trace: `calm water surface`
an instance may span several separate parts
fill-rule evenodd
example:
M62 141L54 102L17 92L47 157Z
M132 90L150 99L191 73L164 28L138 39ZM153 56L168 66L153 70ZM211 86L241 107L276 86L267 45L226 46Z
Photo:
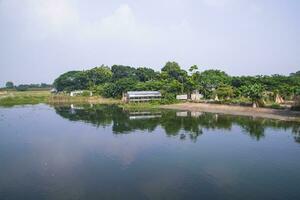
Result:
M81 106L52 107L45 105L30 106L7 108L0 108L0 199L121 199L265 199L300 199L300 123L284 122L256 118L211 114L194 112L158 111L151 112L143 111L126 111L114 106Z

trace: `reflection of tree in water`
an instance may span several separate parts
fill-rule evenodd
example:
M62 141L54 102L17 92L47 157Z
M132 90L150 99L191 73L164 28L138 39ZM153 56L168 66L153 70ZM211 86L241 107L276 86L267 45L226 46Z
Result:
M87 106L67 107L55 107L56 113L63 117L68 119L72 121L81 121L85 122L90 123L98 127L99 126L107 126L112 124L113 119L115 116L115 112L117 107L113 106L107 106L101 105L99 106L92 106L94 107ZM119 114L122 115L126 115L126 113L124 113L120 110Z
M300 126L293 126L292 129L292 133L294 134L294 138L297 143L300 143Z
M181 133L179 138L183 140L188 138L192 141L196 141L199 136L206 130L213 130L218 129L227 130L231 130L232 125L237 125L253 138L258 140L264 137L265 128L282 129L286 130L291 129L294 134L295 141L300 142L300 124L295 122L286 122L282 121L256 118L240 116L235 116L209 113L189 112L181 112L180 115L175 111L167 110L161 111L159 117L143 117L142 115L136 118L130 118L130 111L125 111L121 108L116 106L98 105L94 106L70 107L55 107L56 113L63 117L73 121L81 121L92 124L96 126L105 126L112 125L112 129L115 134L120 134L129 133L138 130L147 131L151 132L156 129L157 126L161 126L165 131L168 136L177 136Z
M255 138L257 141L265 136L264 134L266 126L265 125L265 119L250 118L247 120L246 120L242 117L238 117L237 120L237 124L247 133L253 138Z

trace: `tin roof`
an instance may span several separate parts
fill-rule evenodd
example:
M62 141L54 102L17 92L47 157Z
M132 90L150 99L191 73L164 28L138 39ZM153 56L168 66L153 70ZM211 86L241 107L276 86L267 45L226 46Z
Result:
M159 91L128 91L127 93L129 97L149 97L153 96L154 98L154 96L158 97L159 96L160 98L161 94Z

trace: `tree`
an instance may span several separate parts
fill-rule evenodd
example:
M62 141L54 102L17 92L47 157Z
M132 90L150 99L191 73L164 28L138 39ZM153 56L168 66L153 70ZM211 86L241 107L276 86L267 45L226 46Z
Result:
M229 98L233 97L234 93L233 87L229 85L222 85L220 86L214 91L217 96L221 99Z
M115 81L122 78L129 78L138 79L138 77L136 75L136 69L129 66L117 65L113 65L111 68L111 70L113 74L112 78L114 82Z
M118 80L114 83L105 83L101 89L102 93L103 96L108 97L121 97L122 93L132 90L135 90L137 83L138 83L137 80L130 78L123 78Z
M185 78L188 76L186 71L181 69L178 63L174 62L167 62L163 68L162 67L161 71L166 73L169 79L175 79L181 82L182 82L187 79Z
M162 88L163 92L168 93L174 94L178 94L182 93L182 87L183 87L182 83L178 82L180 81L174 80L170 80L172 81L167 81L163 84Z
M157 77L157 74L153 69L144 67L140 67L138 68L137 68L136 72L137 78L138 76L139 81L144 82L148 81L153 80Z
M194 78L198 88L200 88L201 93L203 94L205 98L211 98L214 90L220 86L223 85L229 85L231 81L231 77L226 74L225 72L218 70L206 70L199 74L195 74Z
M189 72L193 73L194 71L198 70L198 66L196 65L194 65L189 68Z
M53 84L58 91L70 91L78 89L83 89L82 85L80 84L87 84L87 80L86 83L82 83L84 82L83 77L84 76L83 72L79 71L70 71L61 75L56 79L55 80Z
M92 89L95 93L102 94L111 97L117 97L129 90L159 90L166 94L170 94L175 95L181 93L190 93L194 90L197 90L204 95L205 98L211 98L215 95L222 99L230 97L240 97L245 96L252 99L256 106L261 98L264 90L269 94L276 94L286 100L292 100L298 93L300 86L300 71L292 73L288 76L276 74L268 76L263 75L253 76L239 76L231 77L223 71L217 70L206 70L200 73L196 64L191 66L188 71L183 70L177 62L167 62L161 70L161 72L155 72L153 69L145 67L134 68L129 66L119 65L114 65L110 68L103 65L84 71L70 71L61 75L54 81L54 85L58 91L68 91L80 89ZM36 85L38 84L32 84L28 85L24 85L18 89L36 87L47 87L46 84ZM7 87L13 87L13 84L7 83Z
M263 93L264 89L262 85L258 84L254 84L252 85L246 86L242 86L242 88L241 89L244 95L244 96L248 97L252 100L253 106L254 107L258 107L259 105L259 103L263 96Z
M227 75L224 71L216 70L206 70L201 73L199 78L200 83L205 87L210 88L216 88L221 85L224 84L230 84L230 80L231 80L230 76Z
M104 84L102 83L110 82L112 78L112 72L109 67L102 65L103 66L93 68L93 69L86 71L89 82L93 85Z
M291 72L290 76L300 76L300 71L296 71L298 72L292 73Z
M7 82L6 83L6 88L10 88L8 89L14 88L14 86L13 82L9 81Z

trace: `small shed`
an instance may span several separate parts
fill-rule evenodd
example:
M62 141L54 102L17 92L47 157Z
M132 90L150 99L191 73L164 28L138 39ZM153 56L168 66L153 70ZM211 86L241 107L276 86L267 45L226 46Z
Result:
M179 100L188 100L188 95L186 94L182 94L180 95L176 95L176 99Z
M129 91L123 95L123 101L128 102L141 102L145 101L160 100L162 95L161 94L159 91Z

